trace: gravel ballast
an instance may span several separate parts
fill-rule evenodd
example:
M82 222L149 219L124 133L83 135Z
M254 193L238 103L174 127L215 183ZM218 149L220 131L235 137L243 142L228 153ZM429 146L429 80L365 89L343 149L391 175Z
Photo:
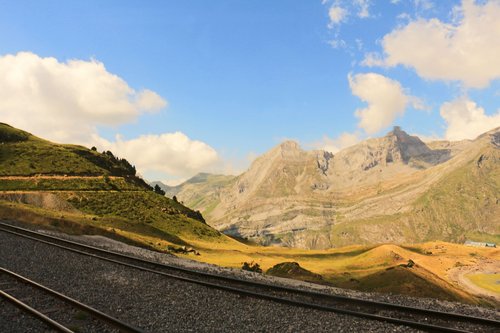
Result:
M168 332L172 331L191 332L277 331L284 332L407 332L416 331L409 328L332 313L296 307L234 294L159 276L91 258L9 234L0 232L0 265L128 322L151 332ZM406 297L398 297L348 291L284 279L269 277L200 263L129 246L100 236L64 236L78 241L167 263L171 263L229 275L235 275L306 288L321 289L326 292L401 303L414 301ZM452 304L452 311L497 318L496 311L448 302L418 299L421 307L449 310ZM7 323L3 307L0 311L0 332L5 330ZM33 330L33 320L24 320L17 324Z

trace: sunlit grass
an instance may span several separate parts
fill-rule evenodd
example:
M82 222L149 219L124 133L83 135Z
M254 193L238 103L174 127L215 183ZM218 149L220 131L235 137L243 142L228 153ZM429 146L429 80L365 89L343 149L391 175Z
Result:
M467 278L476 285L484 289L486 289L500 294L500 273L490 274L485 274L481 273L479 274L470 274L466 275Z

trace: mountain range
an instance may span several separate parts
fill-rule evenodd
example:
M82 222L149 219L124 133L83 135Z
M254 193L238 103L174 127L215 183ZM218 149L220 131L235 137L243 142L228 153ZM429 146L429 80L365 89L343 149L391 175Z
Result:
M159 183L170 197L174 195L192 209L201 211L209 224L224 233L263 244L314 249L322 249L353 244L394 243L408 243L438 240L462 242L466 239L496 241L500 240L500 167L500 128L494 129L472 140L453 142L443 140L425 143L416 136L410 136L398 126L383 137L368 139L334 154L323 150L305 151L294 141L285 141L256 159L247 171L237 176L200 174L173 188Z

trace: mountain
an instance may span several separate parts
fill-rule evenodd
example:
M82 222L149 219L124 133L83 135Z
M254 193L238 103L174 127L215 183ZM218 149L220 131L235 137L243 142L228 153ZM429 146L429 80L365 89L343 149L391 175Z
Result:
M20 220L30 223L39 223L66 229L70 232L77 230L92 230L96 233L103 233L109 236L128 239L146 246L165 250L166 245L192 245L201 241L233 244L235 241L208 226L200 212L192 210L176 201L155 193L147 183L136 175L135 167L126 160L115 156L111 151L99 152L95 148L89 149L81 146L53 143L0 122L0 218Z
M391 132L380 138L369 139L333 154L322 150L305 151L294 141L284 142L255 160L247 171L234 178L228 178L214 186L205 181L180 184L176 196L192 208L201 210L210 225L228 234L254 240L264 244L319 249L359 243L367 244L389 242L418 242L437 240L460 242L467 238L498 240L500 231L500 212L498 198L500 191L500 127L474 139L457 142L438 141L427 144L415 136L411 136L396 126Z
M174 186L170 186L158 181L151 182L150 185L153 186L158 185L164 191L166 196L171 197L175 196L180 192L184 190L186 202L190 202L191 205L197 205L199 200L201 200L211 196L230 181L235 178L234 176L224 175L217 175L206 173L199 173L181 184ZM203 194L204 198L201 198L197 193L198 190ZM190 188L196 189L197 191L191 191Z
M181 187L180 185L176 186L170 186L160 181L152 181L154 182L150 182L149 185L154 188L157 185L164 191L166 196L171 197L175 196L181 189Z

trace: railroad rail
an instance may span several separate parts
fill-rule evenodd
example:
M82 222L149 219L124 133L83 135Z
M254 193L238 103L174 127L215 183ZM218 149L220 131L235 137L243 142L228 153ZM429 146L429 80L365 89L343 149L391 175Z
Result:
M98 310L77 300L49 288L32 280L4 268L0 267L0 296L23 311L36 318L44 323L51 328L59 332L69 333L74 332L73 324L68 325L66 322L71 321L72 313L78 315L78 327L90 325L94 331L97 327L99 331L104 332L144 333L144 331ZM27 304L25 299L35 304L34 306ZM44 309L38 310L34 307L42 308ZM47 308L48 303L52 305Z
M440 311L344 296L335 295L276 285L233 277L220 275L187 268L170 265L111 251L80 243L40 233L27 229L0 222L0 231L9 233L61 248L66 250L140 270L187 282L249 296L291 305L355 316L367 319L382 321L398 325L402 325L430 332L497 332L500 328L500 321L492 319Z

